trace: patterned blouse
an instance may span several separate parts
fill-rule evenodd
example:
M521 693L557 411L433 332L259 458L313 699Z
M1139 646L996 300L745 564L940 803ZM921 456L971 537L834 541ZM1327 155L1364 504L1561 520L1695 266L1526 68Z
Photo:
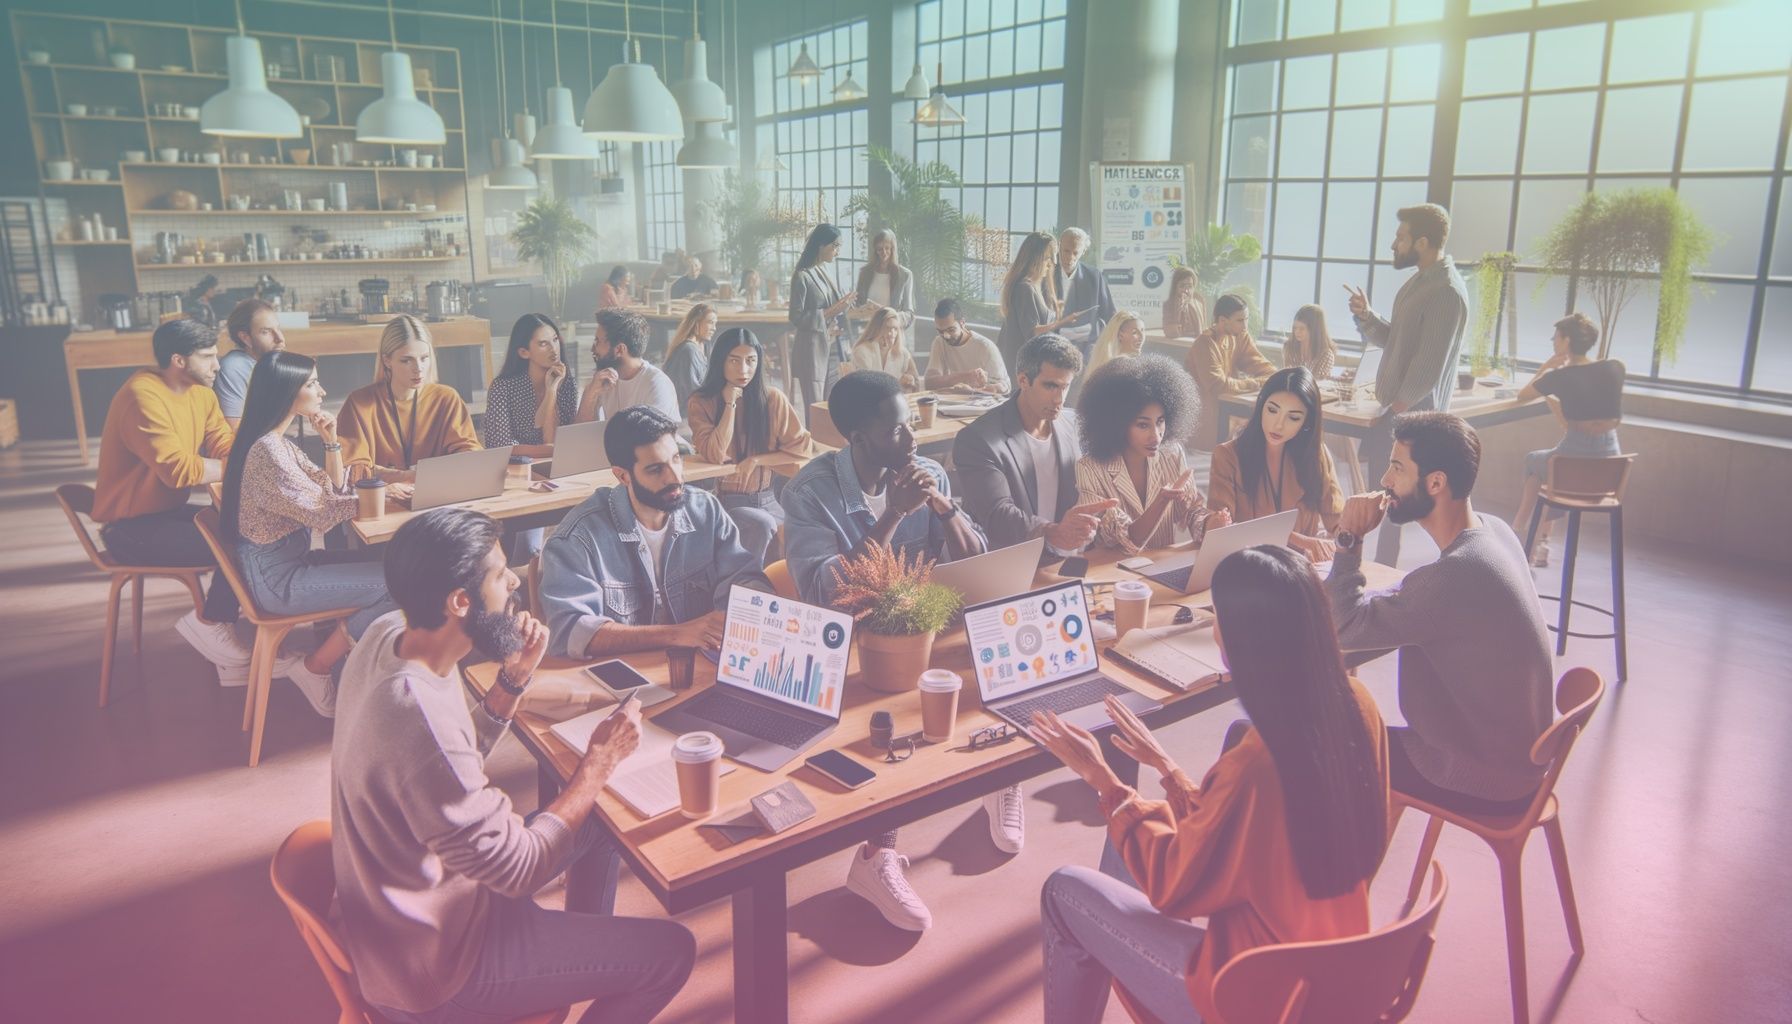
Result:
M545 443L542 430L534 422L539 402L530 374L525 372L496 378L488 389L483 423L484 445L487 449L519 444L537 445ZM559 426L574 422L578 408L578 386L570 371L561 381L556 394L556 413Z
M352 490L335 491L324 470L311 461L295 442L284 435L270 432L257 439L246 457L239 489L238 534L245 541L256 544L273 544L302 529L326 531L355 517L358 499Z

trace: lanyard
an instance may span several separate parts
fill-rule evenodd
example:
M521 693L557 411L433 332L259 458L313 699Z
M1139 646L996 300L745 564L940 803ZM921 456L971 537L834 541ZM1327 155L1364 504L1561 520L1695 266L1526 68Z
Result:
M1282 496L1283 490L1282 481L1286 463L1286 454L1285 449L1278 457L1277 471L1272 480L1265 480L1270 489L1276 513L1282 512Z
M396 398L392 394L389 384L384 390L386 399L391 403L392 416L395 430L398 432L402 450L403 464L400 468L408 470L413 468L413 447L417 431L417 408L420 403L421 388L412 401L408 435L400 424Z

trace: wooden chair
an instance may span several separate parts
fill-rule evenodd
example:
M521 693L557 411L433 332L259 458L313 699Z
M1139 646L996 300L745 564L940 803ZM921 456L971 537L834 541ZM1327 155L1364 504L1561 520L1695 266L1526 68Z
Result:
M530 613L538 618L543 618L543 614L540 593L540 584L542 572L541 555L538 553L532 557L528 565L526 577L524 581L525 595Z
M127 581L132 585L133 617L133 650L140 658L142 649L143 617L146 580L150 578L171 578L183 582L190 592L196 613L203 611L204 593L198 578L212 567L146 566L122 565L99 547L86 523L92 516L95 497L94 488L83 484L65 484L57 488L56 496L91 564L110 576L105 637L103 641L99 704L102 708L108 705L122 589Z
M296 627L347 617L360 609L351 607L281 616L272 615L261 609L255 601L230 550L222 543L218 509L207 507L197 512L195 522L240 603L243 615L257 628L252 650L248 691L245 700L243 730L252 730L249 763L251 767L258 765L274 666L283 640Z
M786 560L780 559L766 565L763 571L777 595L792 600L800 600L800 596L791 574Z
M1441 865L1433 865L1431 893L1423 907L1405 912L1400 920L1377 931L1353 938L1262 946L1244 952L1226 963L1215 976L1213 997L1219 1016L1216 1024L1301 1024L1305 1022L1392 1022L1406 1020L1416 1000L1434 944L1437 920L1449 886Z
M1425 871L1446 821L1487 840L1497 857L1501 875L1514 1021L1523 1024L1529 1020L1521 877L1520 869L1525 844L1532 830L1542 827L1547 840L1572 949L1576 958L1584 952L1583 937L1574 900L1555 787L1571 749L1600 702L1606 686L1598 673L1585 667L1567 670L1556 687L1556 707L1561 716L1532 744L1531 759L1546 770L1530 806L1521 815L1500 817L1472 815L1439 807L1397 790L1390 794L1399 809L1410 807L1430 815L1406 900L1408 907L1416 900Z
M270 875L273 888L288 911L340 1007L339 1024L384 1024L385 1019L366 1004L355 981L353 964L344 945L328 918L335 888L331 850L331 822L319 819L297 827L284 841L272 859ZM561 1009L518 1018L510 1024L557 1024L565 1018L567 1010Z
M1614 640L1616 660L1616 682L1623 682L1627 677L1622 499L1636 455L1624 454L1606 457L1551 456L1546 481L1538 495L1525 538L1525 552L1531 553L1546 507L1565 511L1568 521L1560 596L1540 595L1542 600L1559 602L1558 623L1550 629L1557 634L1556 655L1564 655L1568 637ZM1581 519L1583 514L1601 514L1610 516L1610 551L1613 603L1610 610L1572 598ZM1612 617L1613 631L1609 633L1572 632L1569 627L1571 609L1577 606Z

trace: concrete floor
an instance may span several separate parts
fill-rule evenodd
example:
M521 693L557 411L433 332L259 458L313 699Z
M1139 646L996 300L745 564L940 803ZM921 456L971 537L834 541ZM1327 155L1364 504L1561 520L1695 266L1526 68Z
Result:
M31 444L0 453L0 781L0 1020L24 1022L325 1021L336 1015L332 1000L267 882L267 858L295 824L327 816L329 724L310 715L289 683L276 684L262 766L247 769L240 691L220 691L210 670L169 629L187 603L177 584L151 588L142 663L132 660L125 635L110 708L95 707L104 582L89 570L52 499L56 484L89 479L66 444ZM1525 881L1533 1016L1537 1021L1675 1023L1792 1021L1791 826L1781 807L1792 786L1792 590L1782 569L1710 564L1690 550L1635 546L1630 550L1632 680L1611 692L1569 766L1559 792L1589 953L1572 967L1543 843L1531 844ZM845 859L836 856L791 877L792 1019L810 1022L1035 1022L1041 1013L1037 894L1043 878L1060 863L1093 863L1101 840L1092 795L1064 771L1028 787L1028 848L1010 860L989 846L981 811L965 807L905 830L902 843L937 926L920 938L895 931L844 889ZM1480 841L1450 830L1438 850L1454 883L1415 1020L1497 1024L1510 1019L1496 863ZM663 1021L731 1020L728 911L719 903L681 917L698 934L701 962ZM1397 833L1373 893L1377 920L1388 920L1402 896L1423 823L1409 816ZM1235 708L1223 708L1166 731L1170 747L1196 775L1210 762ZM492 774L526 808L534 804L533 763L509 739L493 755ZM1595 528L1585 546L1583 590L1603 599L1605 535ZM1390 720L1397 716L1391 658L1364 671ZM1609 644L1575 640L1562 664L1611 669ZM621 913L659 914L645 890L625 880ZM1405 562L1433 558L1433 545L1409 527Z

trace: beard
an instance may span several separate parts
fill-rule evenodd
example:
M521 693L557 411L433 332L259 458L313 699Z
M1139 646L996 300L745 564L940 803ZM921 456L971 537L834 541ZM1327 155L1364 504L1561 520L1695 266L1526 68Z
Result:
M594 359L594 368L597 370L612 369L617 369L620 365L621 360L619 356L615 355L612 348L612 354L606 357Z
M1418 521L1429 515L1436 505L1435 499L1426 492L1415 489L1411 494L1401 495L1390 490L1393 499L1386 512L1387 519L1393 523L1400 524Z
M675 484L657 491L650 491L643 488L631 479L630 486L635 498L642 504L663 512L672 512L679 508L684 501L683 484Z
M1403 252L1398 250L1393 252L1392 264L1395 269L1407 269L1416 265L1417 261L1416 253L1413 249L1409 248Z
M523 644L523 634L517 619L519 604L517 595L512 594L501 610L487 610L478 594L470 594L473 602L465 627L467 634L475 649L484 656L502 662L520 650Z

